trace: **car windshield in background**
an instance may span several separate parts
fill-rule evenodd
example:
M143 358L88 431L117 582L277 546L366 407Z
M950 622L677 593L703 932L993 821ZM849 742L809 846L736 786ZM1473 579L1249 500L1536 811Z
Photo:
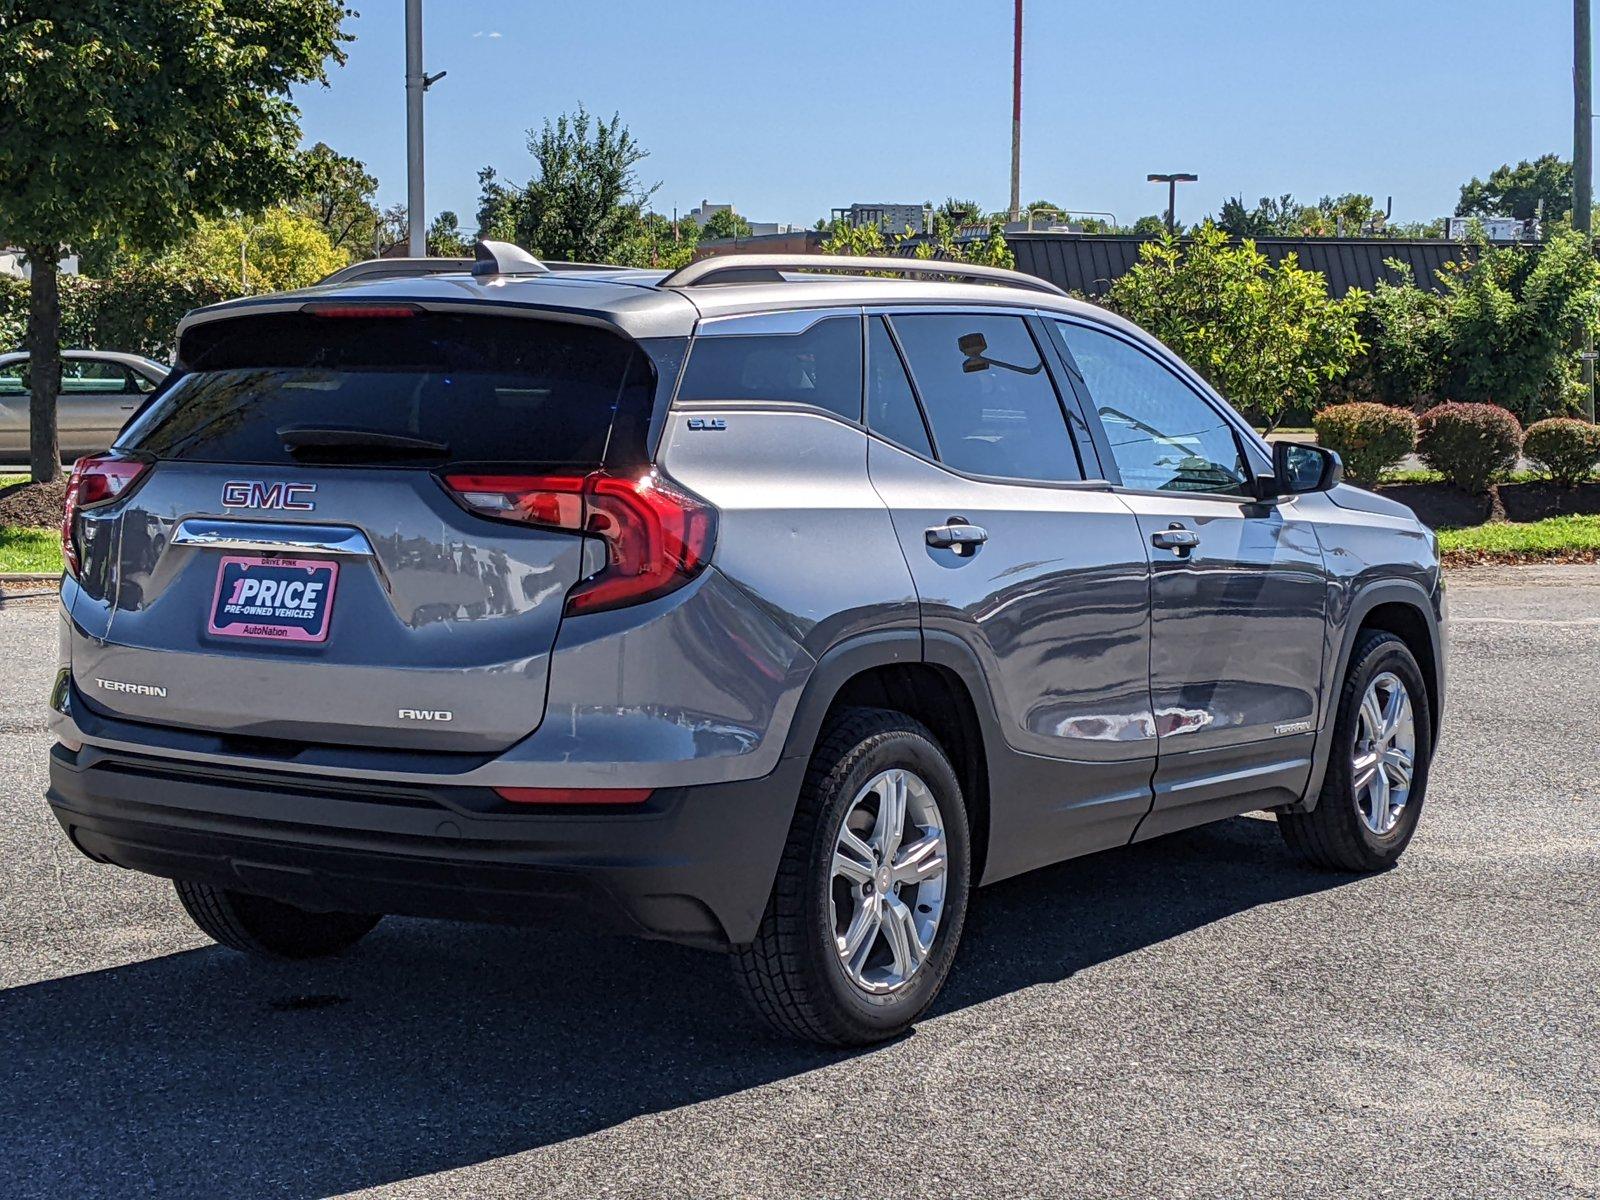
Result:
M653 376L646 355L619 336L581 325L514 318L432 315L391 318L325 318L296 314L225 321L193 330L183 345L184 376L131 424L118 445L162 458L212 462L299 463L336 460L370 463L436 461L594 466L603 461L618 412L647 413Z

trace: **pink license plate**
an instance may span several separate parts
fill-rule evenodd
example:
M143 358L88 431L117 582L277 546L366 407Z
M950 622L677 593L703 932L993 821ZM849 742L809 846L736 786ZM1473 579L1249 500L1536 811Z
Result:
M251 556L225 556L220 561L207 632L221 636L302 643L326 641L339 564L329 560Z

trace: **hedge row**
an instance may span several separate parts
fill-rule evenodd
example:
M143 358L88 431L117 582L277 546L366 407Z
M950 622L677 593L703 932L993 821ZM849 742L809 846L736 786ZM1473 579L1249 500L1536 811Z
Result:
M60 285L62 321L60 343L65 348L127 351L164 359L170 355L176 326L186 311L231 297L237 292L237 285L160 263L120 268L101 280L62 275ZM0 352L25 348L28 313L28 282L9 276L0 276Z
M1512 412L1492 404L1445 402L1415 417L1406 410L1367 401L1324 407L1313 419L1320 444L1339 453L1351 481L1371 486L1413 451L1450 482L1468 493L1479 494L1513 469L1524 454L1539 472L1561 486L1575 486L1592 478L1600 460L1600 427L1567 417L1541 420L1525 430Z

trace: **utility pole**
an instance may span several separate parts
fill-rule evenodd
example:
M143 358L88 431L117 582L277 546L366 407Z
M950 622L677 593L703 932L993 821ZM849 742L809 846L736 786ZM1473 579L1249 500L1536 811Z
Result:
M1593 142L1591 0L1574 0L1574 116L1573 225L1592 242ZM1582 365L1584 418L1593 424L1595 417L1594 381L1595 356L1592 332L1586 332Z
M1023 0L1015 0L1014 15L1013 94L1010 190L1010 218L1013 223L1021 221L1020 177L1023 41Z
M406 79L407 191L408 253L410 257L426 257L426 216L424 174L423 99L427 90L448 73L443 71L430 76L424 72L421 0L405 0Z
M1176 185L1180 182L1196 182L1199 176L1192 173L1182 173L1160 174L1153 173L1146 176L1148 182L1167 183L1169 190L1169 200L1166 215L1166 223L1169 236L1175 232L1175 205Z

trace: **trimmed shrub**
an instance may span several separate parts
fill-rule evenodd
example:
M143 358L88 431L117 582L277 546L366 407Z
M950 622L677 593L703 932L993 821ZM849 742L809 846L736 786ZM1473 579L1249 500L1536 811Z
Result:
M1522 427L1511 411L1492 404L1447 402L1428 409L1418 420L1418 453L1428 466L1443 473L1448 481L1470 494L1484 493L1497 478L1515 467L1522 445Z
M1536 423L1527 430L1523 443L1523 452L1539 470L1563 487L1572 487L1589 479L1600 456L1600 428L1580 420L1568 418L1551 418Z
M1339 454L1343 462L1346 476L1355 483L1376 484L1384 470L1397 464L1416 447L1417 421L1410 411L1372 402L1355 402L1325 407L1312 418L1319 445Z

